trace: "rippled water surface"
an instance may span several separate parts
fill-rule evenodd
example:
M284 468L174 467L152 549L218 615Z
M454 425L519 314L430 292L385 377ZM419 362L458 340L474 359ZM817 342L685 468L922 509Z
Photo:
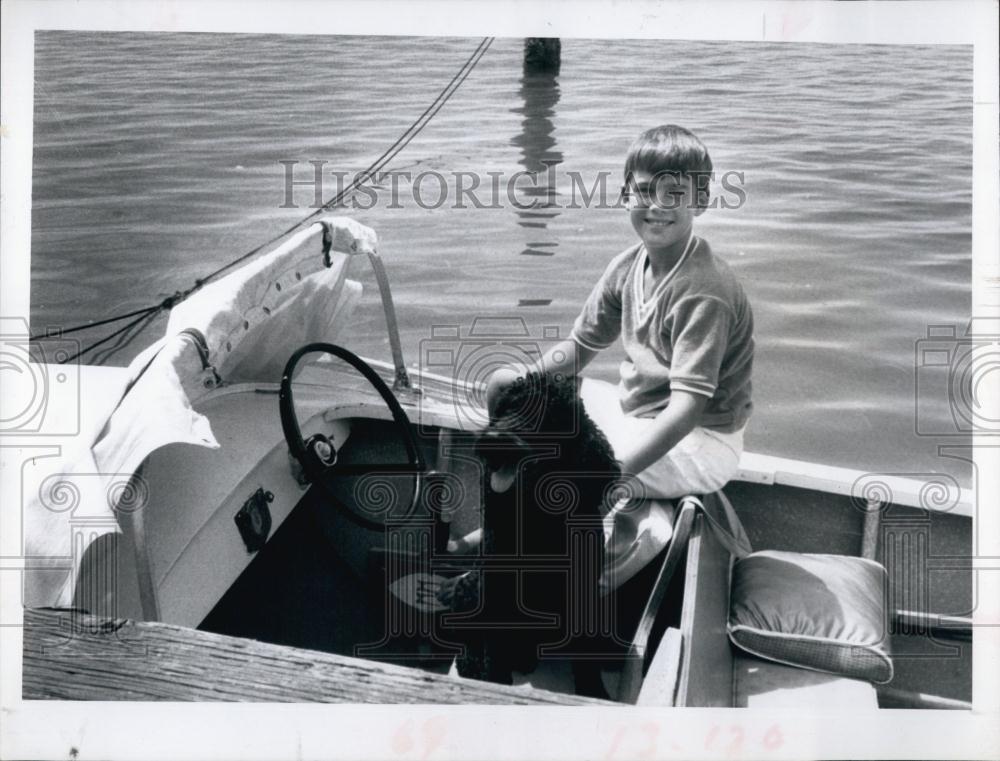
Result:
M934 324L965 325L971 306L971 48L689 42L564 40L560 75L523 77L521 40L499 38L451 101L391 165L412 172L512 173L553 165L551 186L539 191L550 207L529 213L477 191L487 208L420 208L406 184L394 209L387 183L372 208L351 212L378 231L393 286L408 360L414 361L433 324L468 325L480 315L522 317L533 336L554 325L564 335L609 258L634 241L625 212L614 208L570 208L573 171L590 184L604 171L616 191L626 148L638 131L672 121L693 129L708 144L718 172L743 172L746 201L738 209L712 209L699 219L697 232L734 266L752 300L756 318L755 412L746 439L750 450L870 470L913 473L950 472L968 486L968 465L936 454L949 437L915 435L917 406L924 431L954 431L944 368L916 368L916 344ZM297 161L296 180L311 177L310 161L325 161L324 199L337 191L332 171L359 172L380 155L427 106L472 52L479 40L459 39L44 32L36 35L32 251L32 326L72 325L147 306L268 239L312 211L313 190L299 185L286 209L283 161ZM341 340L366 355L388 357L380 306L370 273L357 269L367 291L359 315ZM621 350L604 351L588 372L614 381ZM163 331L159 322L109 362L122 365ZM434 182L421 185L426 206L440 193Z

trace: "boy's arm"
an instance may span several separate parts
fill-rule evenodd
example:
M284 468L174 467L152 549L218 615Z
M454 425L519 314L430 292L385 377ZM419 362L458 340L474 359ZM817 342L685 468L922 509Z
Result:
M622 458L622 469L624 474L633 475L640 473L671 450L675 445L695 428L709 399L703 395L681 390L675 390L671 394L668 406L658 414L645 434L638 440L630 451L625 452Z
M573 376L579 373L597 355L598 351L586 347L571 339L564 339L547 351L539 361L536 367L543 372Z

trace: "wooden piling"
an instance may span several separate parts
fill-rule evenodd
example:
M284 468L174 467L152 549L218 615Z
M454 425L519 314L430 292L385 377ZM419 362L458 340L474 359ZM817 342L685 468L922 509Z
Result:
M534 72L549 72L558 73L561 65L561 42L559 38L526 38L524 45L524 69L525 73Z

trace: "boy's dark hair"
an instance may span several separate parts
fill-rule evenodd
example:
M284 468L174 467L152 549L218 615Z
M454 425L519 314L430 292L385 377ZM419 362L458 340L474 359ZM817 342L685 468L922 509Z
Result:
M632 187L634 172L643 171L655 176L662 174L674 173L690 177L696 193L696 204L703 208L708 206L713 165L707 149L700 139L688 130L677 125L667 124L650 129L641 134L630 146L626 159L624 173L626 187Z

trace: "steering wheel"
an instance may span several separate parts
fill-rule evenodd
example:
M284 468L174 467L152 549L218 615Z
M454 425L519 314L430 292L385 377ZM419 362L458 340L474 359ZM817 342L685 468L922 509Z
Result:
M375 473L384 473L388 475L413 475L413 491L409 506L401 520L408 520L413 516L419 502L426 465L421 456L408 418L395 396L376 372L362 359L344 348L328 343L317 342L306 345L296 351L287 362L282 375L279 397L279 405L282 429L291 454L300 463L309 482L317 484L335 498L334 503L342 507L351 520L373 530L384 530L385 524L362 515L340 504L340 497L334 492L332 484L337 477L368 475ZM337 464L337 453L329 439L324 434L316 434L304 440L296 417L291 386L295 368L303 356L314 352L322 352L333 355L351 365L375 388L391 412L395 425L401 432L408 459L406 463Z

